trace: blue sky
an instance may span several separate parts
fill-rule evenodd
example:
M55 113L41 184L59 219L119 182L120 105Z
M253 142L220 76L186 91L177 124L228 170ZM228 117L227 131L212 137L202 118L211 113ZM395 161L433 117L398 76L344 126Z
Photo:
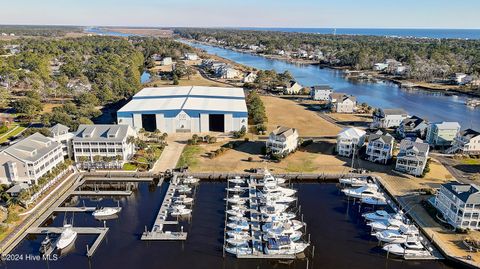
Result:
M384 0L127 0L0 0L0 24L40 24L140 26L245 27L290 27L385 28L480 28L480 0L402 0L398 1Z

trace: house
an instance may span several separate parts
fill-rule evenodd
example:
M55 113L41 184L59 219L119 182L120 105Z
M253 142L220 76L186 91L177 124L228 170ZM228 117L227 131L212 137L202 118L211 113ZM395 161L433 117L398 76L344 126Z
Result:
M473 79L473 77L464 73L455 73L452 77L452 81L454 84L461 85L465 85L470 83Z
M378 71L383 71L387 69L389 65L386 63L375 63L373 67L373 70Z
M442 184L434 199L434 205L440 213L441 212L444 219L455 228L478 230L480 221L480 188L474 184L467 184L455 182L451 182L444 184Z
M400 126L401 122L407 118L408 118L408 116L406 112L402 109L380 109L382 108L375 110L373 113L373 121L370 126L371 129L386 129Z
M298 131L294 128L285 127L279 126L269 134L269 137L266 143L267 152L270 152L274 154L287 154L296 150L298 146L298 140L299 136Z
M328 101L331 93L333 92L333 90L330 86L326 85L320 85L316 86L312 86L310 92L311 97L313 100L317 100Z
M394 138L389 134L384 134L380 131L378 132L367 136L367 147L366 152L367 160L377 163L386 164L392 158L394 142Z
M3 125L8 126L14 122L14 118L12 114L8 113L0 113L0 126Z
M243 83L253 83L256 79L257 78L257 74L252 72L248 73L243 79Z
M431 146L436 147L440 146L441 147L450 146L453 142L457 134L460 130L460 124L457 122L439 122L435 123L430 123L427 128L426 140Z
M73 133L69 132L69 127L66 126L61 124L56 124L50 128L51 136L52 139L62 145L62 151L64 156L71 158L73 157L73 154L72 139L74 135Z
M162 66L168 65L172 65L173 63L173 61L171 57L165 57L160 61Z
M403 172L417 176L421 176L425 168L427 162L429 151L429 144L417 139L417 141L413 141L408 139L403 139L400 144L400 149L397 158L395 169L399 171Z
M293 80L291 80L286 88L285 87L284 93L287 94L299 94L303 87L302 85L301 85L297 82Z
M30 184L36 184L41 177L50 171L64 160L61 144L39 133L35 133L9 147L0 153L0 184L18 183L22 182Z
M337 113L352 113L355 111L356 107L356 99L354 96L348 95L344 93L331 93L329 96L329 103L333 111Z
M458 132L453 142L452 147L448 149L447 153L460 153L468 155L480 155L480 133L471 129L467 129L462 131Z
M185 52L184 57L186 60L195 61L199 59L198 55L194 53L186 53Z
M20 184L16 184L8 189L6 192L8 194L12 197L18 197L20 193L24 190L25 190L29 188L29 185L25 183L18 183Z
M160 61L162 60L162 56L158 54L153 54L152 56L151 54L151 59L154 61Z
M241 73L241 72L229 66L224 66L220 68L218 68L216 73L218 77L225 79L232 79L240 77Z
M360 149L363 145L365 140L366 132L362 130L357 128L352 127L350 128L346 128L341 131L337 136L337 140L336 149L338 155L342 156L349 157L356 151Z
M73 145L74 157L75 162L80 164L84 167L121 167L125 161L129 160L135 154L135 146L133 141L128 138L137 136L136 132L128 125L107 125L86 125L82 124L79 127L72 140Z
M409 137L413 137L424 138L426 134L426 132L428 125L427 121L417 116L413 116L408 118L407 118L402 121L399 126L396 130L397 134L402 138Z

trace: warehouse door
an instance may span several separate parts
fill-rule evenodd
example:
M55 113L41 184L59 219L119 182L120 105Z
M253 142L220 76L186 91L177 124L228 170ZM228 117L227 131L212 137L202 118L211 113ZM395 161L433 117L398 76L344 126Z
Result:
M142 126L146 131L153 132L157 129L156 122L156 115L154 114L142 114Z
M225 119L224 114L209 114L209 131L216 132L224 132L225 130Z

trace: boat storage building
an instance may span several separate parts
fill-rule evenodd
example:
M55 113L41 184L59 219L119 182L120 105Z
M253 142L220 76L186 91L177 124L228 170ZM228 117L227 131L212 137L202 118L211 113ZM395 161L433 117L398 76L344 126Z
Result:
M196 86L180 86L178 87L145 88L132 97L131 101L117 111L117 118L118 124L127 124L138 130L143 128L147 131L154 131L157 129L163 132L171 133L182 132L190 132L194 133L205 132L225 132L238 131L243 127L247 128L248 120L248 115L243 88L210 87Z

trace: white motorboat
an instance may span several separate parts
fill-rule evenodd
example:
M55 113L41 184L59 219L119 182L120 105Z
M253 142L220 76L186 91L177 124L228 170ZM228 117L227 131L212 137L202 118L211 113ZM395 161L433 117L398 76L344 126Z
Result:
M266 215L262 214L263 220L264 222L281 221L290 220L296 217L296 214L287 212L283 212L275 215Z
M410 241L400 244L386 244L383 248L383 250L387 251L388 253L393 254L399 256L429 256L431 255L429 251L425 250L425 249L419 240L414 240L416 241Z
M235 185L234 187L226 188L227 191L234 193L242 193L246 191L246 188L244 187L238 186L240 185Z
M285 196L291 196L295 195L297 191L289 188L281 187L277 185L272 186L268 185L265 185L262 189L263 193L275 193L275 192L283 194Z
M288 205L282 204L272 204L274 205L270 205L262 206L260 208L260 212L264 215L268 217L272 217L273 216L284 212L288 207Z
M399 230L402 225L406 225L405 224L403 221L396 219L392 219L392 218L385 221L378 221L367 223L367 225L371 227L374 231L393 230Z
M178 197L174 197L173 199L176 204L192 204L194 199L192 197L188 197L185 195L179 195Z
M184 183L182 184L195 184L199 182L201 180L197 178L192 177L194 176L189 176L186 178L184 178L182 182Z
M237 229L244 230L248 230L250 226L248 222L246 221L233 221L235 222L231 222L227 223L227 227L231 229Z
M378 197L382 194L378 192L378 188L377 185L373 184L369 184L358 188L351 188L343 189L342 192L347 196L355 198L359 198L374 197Z
M93 216L97 218L106 217L114 215L120 212L122 208L118 207L105 207L95 210L92 214Z
M230 203L239 205L247 203L246 202L247 198L240 197L239 195L234 195L231 197L226 199L228 203L229 202Z
M280 184L284 184L286 181L286 179L282 178L278 178L273 176L268 170L265 170L263 179L259 181L259 183L264 185L275 186Z
M361 199L361 203L367 204L370 205L384 206L388 204L386 198L382 195L383 196L373 197L365 197Z
M240 177L236 176L236 177L232 179L228 179L229 182L236 184L243 184L245 183L245 179L244 179Z
M276 222L268 222L263 225L262 226L262 230L265 231L276 230L280 229L291 230L296 231L300 229L304 226L304 223L300 221L296 220L286 220L288 221Z
M181 194L189 193L191 192L192 188L186 185L178 185L176 188L177 192Z
M52 248L52 241L48 233L44 240L42 240L41 245L39 251L42 254L49 253Z
M244 216L246 212L245 210L240 210L230 209L225 212L229 215L231 215L241 217L243 217Z
M276 238L279 236L287 236L291 239L290 240L295 242L296 241L300 240L303 233L299 231L294 231L290 233L282 233L279 235L274 234L270 233L267 233L263 235L263 239L264 241L268 241L271 238Z
M175 206L170 214L175 217L180 216L185 216L191 214L192 210L187 208L176 207Z
M75 240L77 236L77 232L72 229L73 228L71 224L65 224L63 227L64 229L61 234L59 238L56 243L56 248L60 250L64 249L65 248L72 244Z
M265 196L259 200L264 203L281 203L288 204L296 201L297 200L295 197L283 196Z
M248 242L247 240L251 239L249 238L251 237L247 234L248 235L234 234L231 237L226 239L226 242L234 246L246 245Z
M281 237L271 238L269 239L267 244L265 248L265 253L268 254L274 254L295 255L301 253L310 245L307 243L296 243L291 241L289 237L285 236L279 236Z
M380 232L376 232L372 234L372 235L376 237L379 241L389 243L398 243L396 244L405 243L414 240L418 240L419 236L419 229L412 225L402 225L399 230L385 230Z
M252 248L249 247L248 244L243 245L230 247L225 247L225 251L231 254L238 255L247 255L252 253Z
M235 216L229 216L228 219L230 221L248 221L248 219L247 218L242 216L243 217Z
M239 229L237 229L233 230L227 231L227 235L230 237L234 237L238 236L245 237L249 237L250 235L251 234L247 231Z
M374 183L374 181L369 177L352 177L348 178L340 178L339 181L340 184L349 185L353 187L359 187L364 186L368 184Z
M400 220L403 220L404 218L403 212L399 211L401 212L394 214L393 213L391 214L387 212L384 210L378 210L374 212L366 213L362 214L363 217L368 221L374 222L377 221L387 221L387 220L392 218Z

